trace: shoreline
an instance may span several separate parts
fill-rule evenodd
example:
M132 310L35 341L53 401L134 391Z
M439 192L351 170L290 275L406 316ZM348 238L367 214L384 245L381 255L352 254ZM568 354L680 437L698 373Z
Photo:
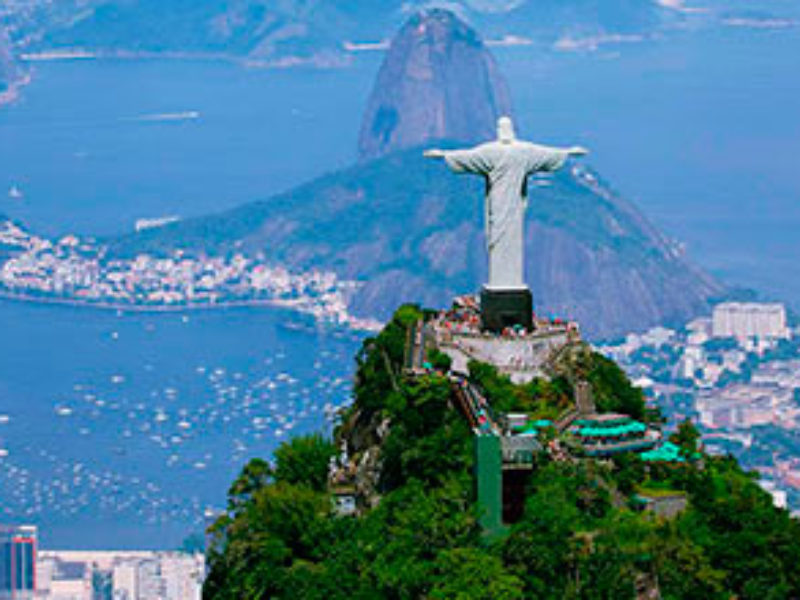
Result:
M191 304L175 305L160 304L156 305L149 305L109 302L105 301L88 301L71 298L47 297L16 293L0 290L0 300L5 300L24 303L52 305L94 309L105 311L116 311L146 313L178 313L182 312L237 308L281 308L298 310L298 312L305 312L297 309L296 304L291 301L271 300L253 300L227 301L215 303L208 302Z
M323 54L308 56L287 56L271 58L264 57L240 56L225 53L132 51L103 51L63 50L65 51L45 51L19 54L19 60L25 64L89 61L156 61L161 60L179 62L189 62L193 61L227 63L247 69L279 70L306 69L326 71L350 68L357 53L344 50L341 55L331 57ZM8 88L0 93L0 108L11 105L20 99L22 90L33 82L33 74L29 71L8 82Z
M179 62L183 61L216 62L238 65L246 68L284 70L294 68L307 68L325 70L349 68L356 53L343 51L341 55L332 57L324 54L317 54L309 56L295 56L291 55L278 57L239 56L235 54L220 52L146 51L110 50L104 49L88 51L81 49L58 50L22 53L19 58L26 63L49 63L87 61L155 61L162 60Z
M249 308L262 309L273 308L296 312L303 316L312 318L318 326L344 329L350 332L372 332L376 325L368 321L350 317L350 321L345 323L321 320L310 311L300 308L297 301L289 300L252 300L228 301L212 303L208 302L202 303L178 305L142 305L122 303L85 301L72 298L42 297L16 293L0 290L0 301L6 301L32 305L68 307L109 312L113 311L143 314L177 314L189 312L208 312L216 310L233 310Z

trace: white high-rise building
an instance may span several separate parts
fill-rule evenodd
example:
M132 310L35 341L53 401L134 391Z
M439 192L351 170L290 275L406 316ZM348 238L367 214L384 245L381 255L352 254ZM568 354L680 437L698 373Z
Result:
M0 600L30 600L35 597L36 587L37 527L30 525L10 526L6 525L0 525Z
M727 302L718 305L714 308L712 320L712 330L714 338L727 338L731 337L741 339L752 338L785 339L791 335L787 324L786 310L784 304L776 304Z
M38 569L42 576L38 590L51 600L90 600L94 599L93 584L97 578L106 579L114 600L200 600L202 596L202 584L205 577L205 560L202 554L192 555L174 552L136 551L39 551L38 556Z

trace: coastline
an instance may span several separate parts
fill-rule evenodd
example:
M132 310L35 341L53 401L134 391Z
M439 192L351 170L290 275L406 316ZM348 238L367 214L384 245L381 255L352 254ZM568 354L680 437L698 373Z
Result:
M332 56L321 53L313 54L309 56L290 55L273 57L264 56L238 55L222 52L181 51L113 50L102 49L89 51L80 49L67 49L24 53L20 57L25 63L48 62L97 61L153 61L157 60L223 62L234 64L247 68L279 70L300 67L326 70L350 67L355 53L347 51Z
M158 60L224 62L237 65L249 69L285 70L295 68L303 68L323 70L342 69L350 67L356 52L344 50L341 54L331 55L320 53L309 56L300 56L290 55L278 57L239 56L221 52L215 53L168 51L132 51L120 50L112 51L58 50L23 53L18 58L24 63L31 64L39 62L106 61L154 61ZM32 73L28 71L8 82L8 88L0 93L0 107L13 104L20 98L22 90L33 81Z
M0 290L0 300L37 304L55 305L111 311L135 312L144 313L178 313L182 312L237 308L282 308L299 310L296 304L291 301L271 300L250 300L196 303L192 304L169 305L165 304L153 305L134 304L121 302L95 301L88 301L72 298L48 297L17 293Z
M274 308L292 311L313 317L320 324L326 323L311 311L303 309L298 300L234 300L219 302L208 302L191 304L171 305L164 304L154 305L147 305L98 301L87 301L70 298L36 296L10 292L6 290L0 290L0 301L5 301L36 305L57 306L104 311L115 311L145 314L178 314L188 312L194 312L251 308L261 309ZM353 332L371 332L375 330L377 324L367 320L356 319L351 317L349 321L344 323L327 322L334 327L340 327Z

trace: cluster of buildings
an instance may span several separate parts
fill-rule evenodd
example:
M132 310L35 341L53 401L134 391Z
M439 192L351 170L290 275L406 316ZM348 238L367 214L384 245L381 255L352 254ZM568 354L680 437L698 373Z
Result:
M59 600L199 600L202 596L202 583L205 577L205 560L203 555L176 552L136 551L44 551L37 548L37 529L33 526L0 526L0 600L34 600L38 599Z
M796 390L800 389L800 360L782 360L769 362L758 367L750 376L750 381L733 383L717 388L699 390L696 396L695 405L700 423L710 429L723 428L748 428L763 425L774 425L787 429L793 429L800 421L800 406L797 402Z
M726 302L715 306L711 316L693 320L680 330L659 327L642 334L633 334L616 343L603 346L601 350L616 360L674 422L690 417L702 428L704 444L709 451L722 453L733 452L745 467L761 471L763 487L772 494L777 504L800 508L800 438L794 435L800 428L800 335L790 326L785 306L773 303Z
M673 383L709 390L725 386L733 380L750 381L750 372L756 367L763 368L768 361L772 364L776 351L792 346L793 332L788 325L785 306L777 304L742 303L725 303L715 306L712 317L698 318L690 322L681 330L656 327L642 334L631 334L617 343L602 345L602 351L625 367L642 387L654 387L654 382ZM755 383L763 380L756 376Z
M9 296L127 308L131 307L158 309L265 303L287 306L310 314L322 321L362 328L375 326L349 315L347 306L349 297L358 283L340 280L333 272L310 271L302 273L290 273L285 268L269 266L263 257L251 258L239 253L224 257L194 257L180 251L165 259L142 254L132 259L112 259L106 256L106 249L92 240L69 235L53 241L32 235L10 221L0 222L0 291Z

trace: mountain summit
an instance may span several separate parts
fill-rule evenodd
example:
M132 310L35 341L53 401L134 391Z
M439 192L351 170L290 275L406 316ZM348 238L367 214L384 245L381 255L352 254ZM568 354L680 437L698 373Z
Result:
M461 142L477 142L494 137L496 117L512 113L508 87L491 54L476 31L449 11L436 9L413 16L394 38L381 68L363 120L358 150L362 159L373 159L399 149L418 146L431 140L444 139Z

